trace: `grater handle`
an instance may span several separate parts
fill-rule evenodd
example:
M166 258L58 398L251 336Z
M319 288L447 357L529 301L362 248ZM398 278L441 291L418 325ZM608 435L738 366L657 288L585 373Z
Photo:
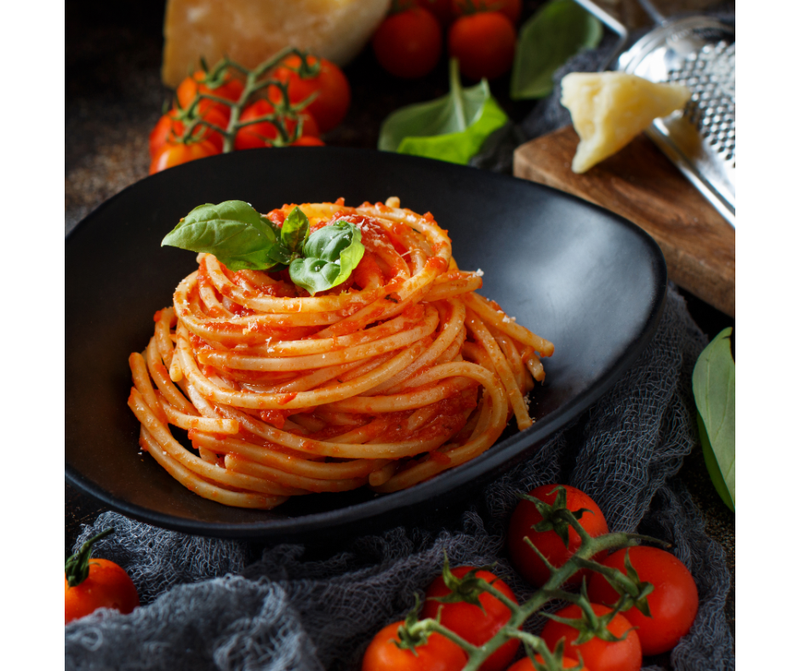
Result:
M612 63L614 62L628 42L629 34L626 26L591 0L575 0L575 2L581 6L619 36L618 42L612 53L599 66L597 70L601 72L609 69Z
M639 4L652 20L659 25L663 25L667 22L667 18L652 4L651 0L638 0Z

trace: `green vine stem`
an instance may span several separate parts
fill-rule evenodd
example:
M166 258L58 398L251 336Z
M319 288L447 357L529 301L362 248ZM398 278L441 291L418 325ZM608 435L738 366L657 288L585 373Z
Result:
M511 618L491 639L481 646L472 645L434 619L417 620L419 605L410 613L401 629L410 640L422 641L432 632L436 632L452 640L467 652L469 659L462 671L477 671L485 660L510 639L516 638L522 641L529 657L539 654L545 664L534 662L534 667L543 671L562 671L563 645L551 652L540 637L521 630L524 623L551 601L564 601L578 605L584 614L582 620L588 633L583 635L586 641L594 635L609 641L619 640L609 632L606 625L618 613L636 607L644 612L647 608L646 596L654 589L651 584L640 581L626 556L626 572L604 566L591 559L596 553L635 546L641 541L667 546L664 542L654 538L634 533L617 532L594 537L589 535L572 512L565 508L554 512L576 530L581 540L581 545L561 568L553 567L530 541L526 540L550 569L551 575L547 582L524 603L517 604L484 579L476 581L477 589L490 594L503 603L511 612ZM621 595L611 612L603 616L597 616L591 607L584 580L580 593L568 592L561 588L565 581L579 571L585 569L602 573ZM551 615L545 614L549 618L558 619Z

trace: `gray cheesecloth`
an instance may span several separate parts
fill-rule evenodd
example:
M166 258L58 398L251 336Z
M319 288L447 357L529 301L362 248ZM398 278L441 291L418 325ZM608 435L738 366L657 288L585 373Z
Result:
M66 669L160 670L202 669L285 671L356 670L372 636L386 624L404 618L426 586L440 573L445 550L453 565L494 563L521 601L533 593L507 560L504 533L519 492L547 483L568 483L588 493L604 511L611 531L639 531L668 541L697 581L701 605L693 628L671 653L670 664L677 671L720 671L734 668L733 639L723 611L730 584L723 548L707 536L701 516L682 483L674 478L691 449L698 447L690 375L706 339L690 317L683 299L670 285L659 329L644 353L607 394L572 425L544 443L532 457L473 494L470 506L435 530L403 526L352 540L345 549L326 555L297 544L260 545L248 542L196 537L157 528L108 512L84 529L74 548L110 525L117 532L97 543L95 554L121 564L139 589L142 606L127 616L104 609L66 626ZM505 135L505 144L513 146L515 134L532 137L569 122L557 105L558 90L549 100L542 101L518 129ZM486 168L503 170L510 154L498 143L492 157L482 156ZM561 72L592 69L589 61L603 56L589 51L572 60ZM545 620L541 615L525 624L535 634ZM644 670L655 671L664 668L645 659Z

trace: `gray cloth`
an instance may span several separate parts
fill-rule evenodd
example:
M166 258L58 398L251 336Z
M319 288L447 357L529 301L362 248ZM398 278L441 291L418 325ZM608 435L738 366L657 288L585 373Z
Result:
M589 493L605 511L611 530L638 530L670 541L697 581L701 606L693 629L671 653L671 665L678 671L716 671L734 668L733 641L723 611L730 580L721 547L706 535L700 514L681 485L673 479L686 455L697 445L690 385L691 369L706 340L689 316L683 298L670 286L663 318L652 343L614 388L572 426L551 438L529 459L476 493L474 504L452 523L436 531L400 527L376 535L354 539L347 549L330 556L309 556L309 549L293 543L264 548L250 543L189 536L148 526L113 513L105 513L76 541L76 546L111 524L118 532L97 543L97 555L116 561L129 571L140 592L143 605L129 616L102 610L66 626L66 669L175 669L357 670L370 638L384 625L404 617L419 593L440 573L445 550L454 565L495 563L521 600L533 592L512 568L504 550L504 532L518 492L546 483L567 482ZM540 616L525 624L534 634L543 624ZM645 669L656 671L662 667L651 664Z

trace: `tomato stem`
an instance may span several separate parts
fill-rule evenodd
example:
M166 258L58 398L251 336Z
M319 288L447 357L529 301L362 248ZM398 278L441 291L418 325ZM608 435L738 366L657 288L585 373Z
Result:
M70 587L74 587L80 584L88 577L89 569L89 564L94 543L103 538L115 532L114 527L109 527L90 539L83 543L79 551L69 557L66 562L65 567L65 571L67 582Z

